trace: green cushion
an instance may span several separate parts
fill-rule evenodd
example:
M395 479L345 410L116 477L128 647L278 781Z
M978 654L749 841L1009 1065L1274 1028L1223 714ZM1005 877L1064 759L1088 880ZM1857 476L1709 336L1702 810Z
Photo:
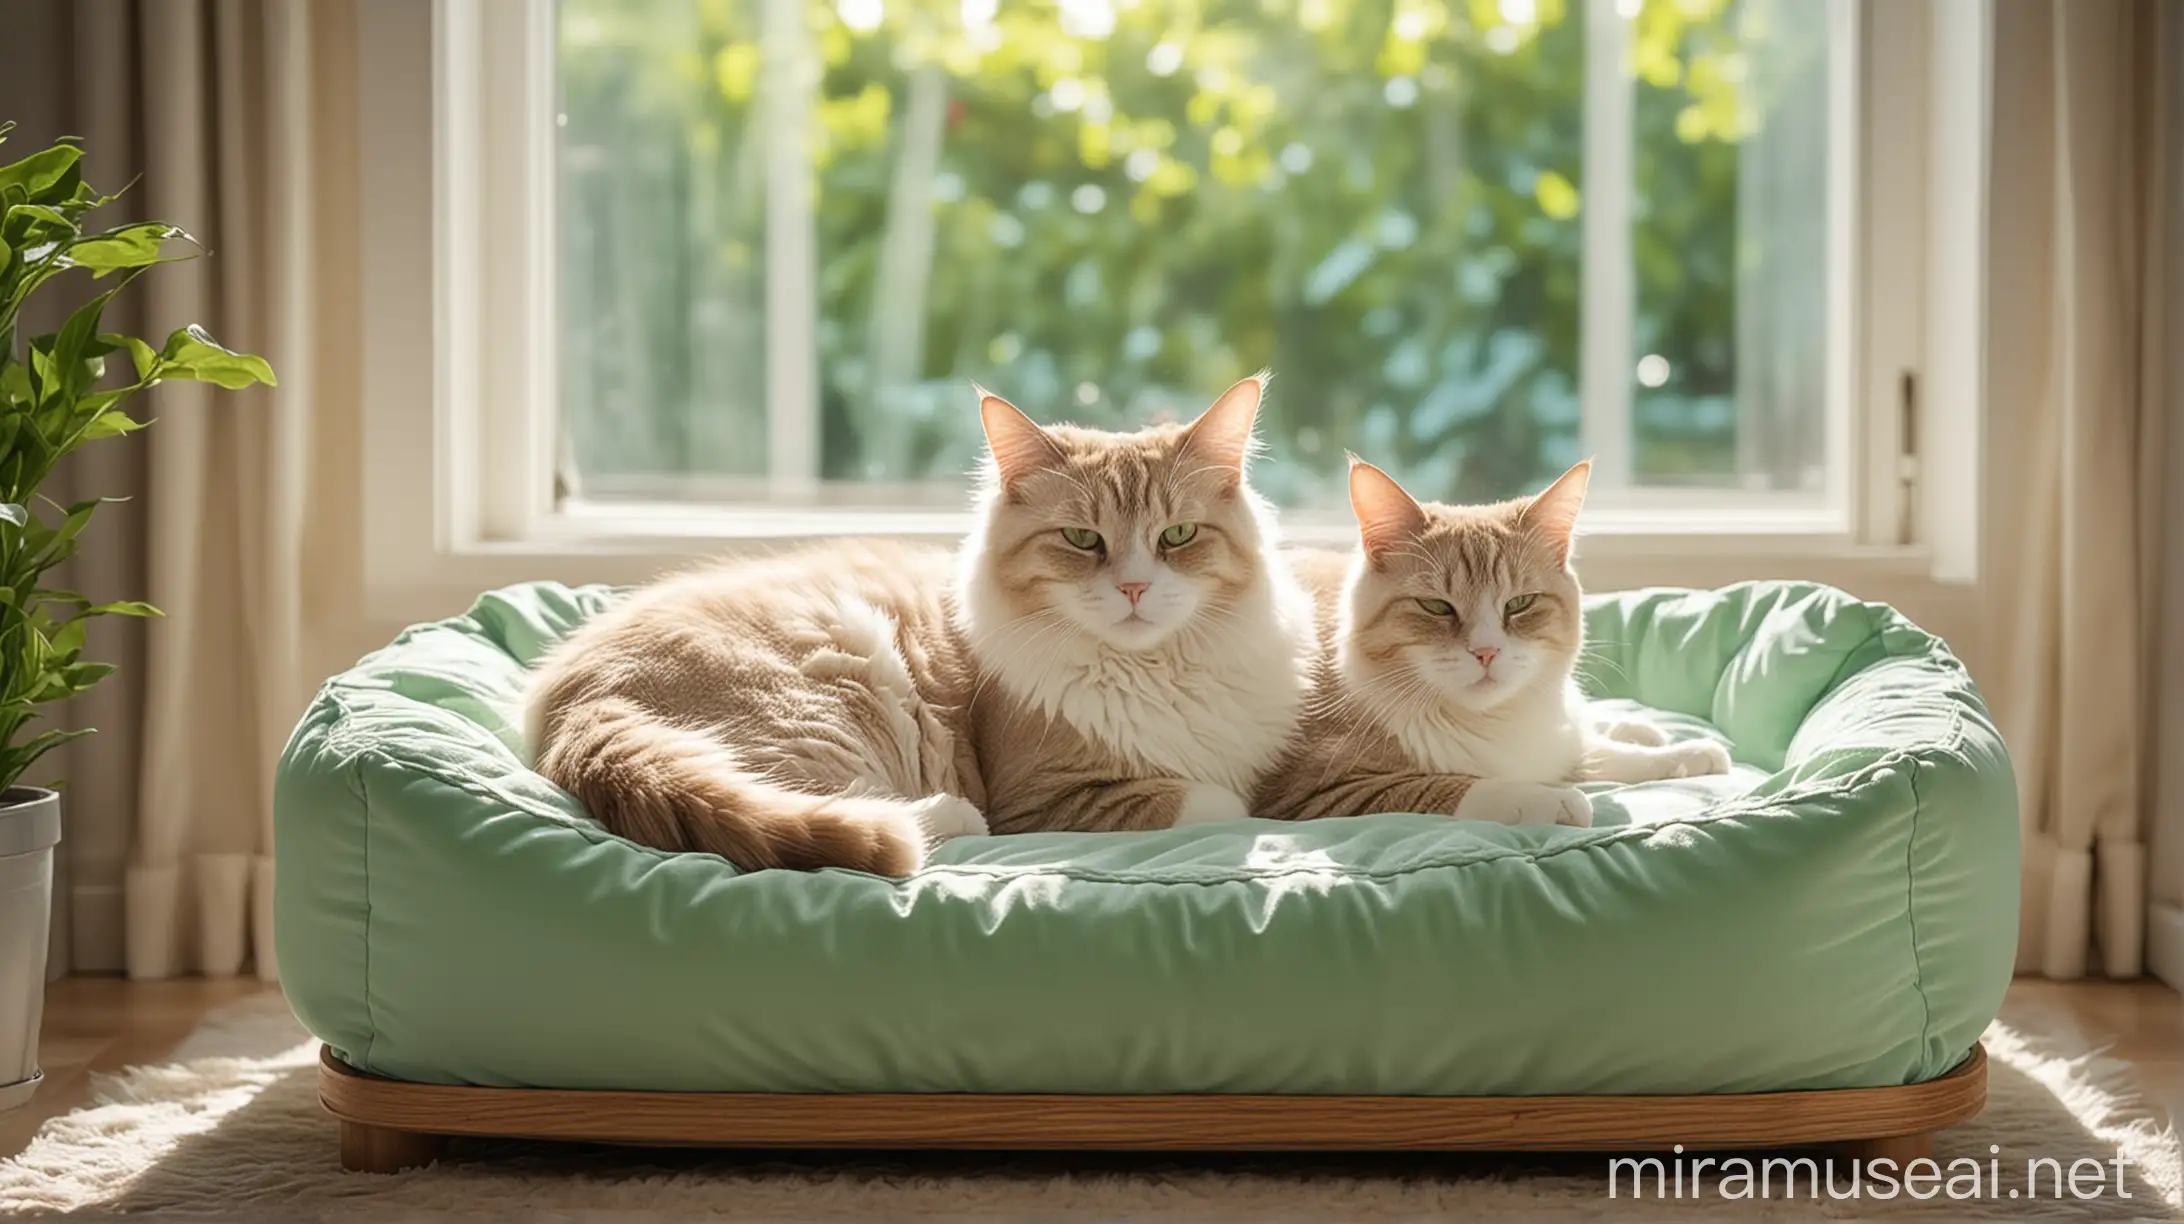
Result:
M1732 776L1606 790L1593 829L1501 826L1404 813L1299 824L1243 821L1142 834L1051 834L956 839L905 882L845 871L741 873L716 856L662 853L607 834L571 797L526 768L514 713L527 661L613 599L611 590L540 583L486 594L466 617L417 627L326 685L294 734L277 778L278 953L286 991L302 1021L355 1067L408 1080L584 1088L751 1091L1273 1092L1399 1094L1691 1093L1904 1084L1946 1073L1993 1018L2012 970L2018 891L2015 787L2003 745L1967 675L1944 646L1890 609L1807 583L1757 583L1714 592L1647 591L1589 599L1587 682L1600 697L1649 705L1689 734L1725 734L1740 764Z

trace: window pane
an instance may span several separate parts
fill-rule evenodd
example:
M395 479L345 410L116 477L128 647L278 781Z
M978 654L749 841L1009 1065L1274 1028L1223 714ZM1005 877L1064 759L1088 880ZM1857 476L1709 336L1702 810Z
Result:
M1690 5L1654 0L1632 22L1634 142L1634 481L1642 485L1720 486L1818 491L1824 487L1826 418L1825 339L1828 274L1828 4L1805 0L1743 0L1742 5Z
M766 461L763 124L755 89L758 10L749 2L693 4L686 0L562 0L558 25L560 262L561 380L567 446L586 485L611 491L618 479L669 474L763 476Z
M882 498L956 486L979 449L974 378L1041 418L1120 427L1195 412L1222 386L1267 364L1276 368L1258 482L1289 506L1340 507L1346 448L1391 468L1424 496L1485 500L1533 488L1600 443L1581 435L1583 210L1626 209L1633 280L1626 450L1635 484L1819 489L1825 467L1827 5L1793 0L1109 0L563 0L565 415L588 493L719 495L729 484L645 481L646 475L762 475L765 449L761 3L802 5L817 91L809 145L817 260L775 273L811 278L816 352L774 358L817 361L821 476ZM1591 79L1628 92L1630 183L1589 185L1584 171L1588 14L1628 22L1629 64Z

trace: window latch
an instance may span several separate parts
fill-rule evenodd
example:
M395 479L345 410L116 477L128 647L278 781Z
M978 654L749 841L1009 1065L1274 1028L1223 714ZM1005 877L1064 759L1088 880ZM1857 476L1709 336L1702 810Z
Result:
M1915 543L1920 470L1919 466L1918 379L1916 371L1903 370L1899 379L1900 408L1899 419L1899 445L1896 463L1896 478L1899 488L1897 543L1904 545Z

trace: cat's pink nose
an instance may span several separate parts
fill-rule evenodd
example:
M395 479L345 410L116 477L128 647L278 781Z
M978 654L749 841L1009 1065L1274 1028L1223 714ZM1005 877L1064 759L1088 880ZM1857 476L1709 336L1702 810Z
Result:
M1482 668L1489 668L1500 652L1498 647L1477 647L1471 649L1471 652L1478 661Z
M1149 589L1150 582L1125 582L1116 584L1118 589L1126 596L1135 607L1145 592Z

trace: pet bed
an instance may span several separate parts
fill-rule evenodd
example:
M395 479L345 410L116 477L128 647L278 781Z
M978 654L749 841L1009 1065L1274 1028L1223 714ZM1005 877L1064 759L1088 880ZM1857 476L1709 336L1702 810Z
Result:
M1654 590L1587 598L1586 687L1597 700L1643 705L1680 734L1724 736L1738 764L1731 775L1603 790L1593 828L1509 827L1408 813L1294 824L1253 820L1136 834L1048 834L955 839L906 881L845 871L744 873L710 854L667 854L614 837L526 764L515 710L527 663L614 598L611 590L535 583L485 594L465 617L413 628L324 687L290 740L277 781L277 948L288 999L326 1049L321 1096L344 1121L344 1158L354 1167L393 1168L430 1158L440 1134L484 1134L725 1145L1204 1147L1538 1147L1741 1146L1918 1136L1977 1111L1985 1084L1976 1044L2012 972L2018 890L2015 788L2004 747L1967 675L1942 644L1890 609L1811 584L1771 582L1704 592Z

